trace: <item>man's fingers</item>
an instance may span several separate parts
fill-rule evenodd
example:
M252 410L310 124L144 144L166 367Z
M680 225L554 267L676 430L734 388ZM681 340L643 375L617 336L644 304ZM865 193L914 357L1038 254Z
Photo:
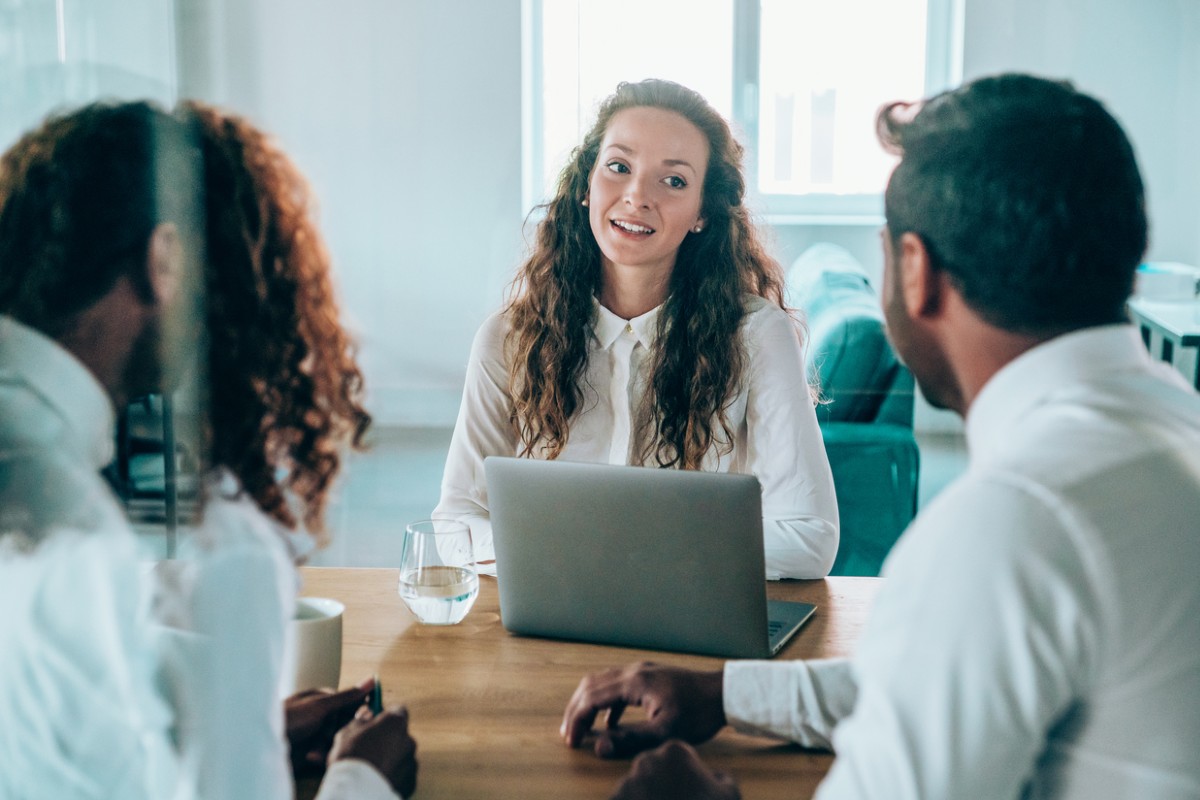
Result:
M626 708L626 703L617 700L608 710L606 721L606 727L611 729L619 726L620 720Z
M383 710L380 714L376 715L376 719L380 719L387 718L391 723L397 725L400 731L407 734L409 722L409 712L405 706L392 706Z
M592 727L596 716L600 708L592 705L585 692L585 688L582 683L568 704L560 730L560 733L570 747L578 747L582 741L583 737Z
M327 719L331 717L338 718L344 721L348 721L369 696L371 690L360 687L353 687L336 692L328 693L321 697L312 699L312 703L321 717Z
M588 731L592 729L596 716L602 710L614 708L618 722L626 705L641 705L640 695L635 692L627 670L614 669L584 677L568 704L560 731L569 746L578 747Z
M596 755L602 758L627 758L657 747L665 741L666 737L662 731L647 722L618 728L604 730L598 733L594 747Z

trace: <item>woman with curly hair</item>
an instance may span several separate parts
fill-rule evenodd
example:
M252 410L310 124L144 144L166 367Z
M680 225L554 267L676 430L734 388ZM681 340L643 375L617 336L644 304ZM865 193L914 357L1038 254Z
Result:
M296 604L299 527L318 532L340 448L359 441L369 421L361 402L362 380L333 302L327 257L313 221L305 183L280 149L247 122L196 103L170 115L150 102L101 102L53 115L0 155L0 604L14 611L0 619L0 797L292 798L292 763L330 765L318 797L390 798L412 792L416 763L404 713L395 708L369 718L359 710L374 684L296 695L281 704L287 631ZM194 405L213 410L206 434L203 517L182 542L180 559L163 563L145 588L133 529L99 472L111 458L115 411L132 398L173 387L182 350L205 363L211 392ZM142 589L155 591L152 614Z
M208 398L203 450L209 459L204 515L185 576L189 627L209 635L211 659L191 672L207 705L198 716L199 770L195 778L203 797L291 797L288 757L297 773L323 768L334 737L359 712L373 681L346 690L300 693L279 706L287 625L294 610L299 580L294 567L311 545L308 534L324 542L324 509L345 448L360 446L371 419L362 404L364 385L351 340L341 325L330 276L331 261L315 223L308 184L289 159L268 136L242 118L196 102L185 102L176 115L194 129L202 155L204 206L204 287ZM332 786L328 780L320 796L390 797L412 793L415 769L405 720L387 720L379 730L391 755L367 768L342 746ZM240 718L245 723L229 731L228 721Z
M198 122L205 163L206 271L204 295L207 306L208 377L211 393L208 451L212 464L228 469L262 511L288 530L302 527L324 541L323 516L331 484L340 466L340 451L347 446L359 447L371 420L362 403L364 385L351 340L340 323L330 275L330 258L312 218L311 199L305 179L271 139L243 119L191 101L182 108Z
M726 122L698 93L666 80L623 83L600 107L597 120L560 175L555 196L546 205L531 256L523 263L507 306L484 323L473 343L462 405L451 444L436 516L462 519L470 524L481 561L493 555L482 459L498 455L756 474L762 485L767 576L813 578L827 575L838 546L838 515L831 476L805 375L800 328L784 307L781 268L766 252L743 204L742 149Z

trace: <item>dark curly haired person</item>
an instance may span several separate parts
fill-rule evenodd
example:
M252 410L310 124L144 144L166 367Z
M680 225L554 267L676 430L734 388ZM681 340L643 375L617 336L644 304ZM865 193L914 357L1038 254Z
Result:
M396 707L373 717L362 708L371 685L297 695L280 704L282 653L297 590L295 561L306 531L321 536L323 511L342 448L359 443L370 419L361 406L362 380L330 290L329 259L314 223L308 188L283 151L245 120L196 103L169 114L147 103L96 104L53 116L0 157L0 599L11 611L0 625L0 797L74 798L291 798L293 765L330 764L320 797L392 797L413 792L417 769L405 711ZM161 576L152 617L132 530L99 471L112 458L115 409L137 396L175 386L189 361L201 371L205 409L204 515L179 562Z

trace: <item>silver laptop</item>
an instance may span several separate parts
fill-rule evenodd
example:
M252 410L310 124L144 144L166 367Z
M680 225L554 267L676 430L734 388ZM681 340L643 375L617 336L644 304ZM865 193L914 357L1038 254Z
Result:
M509 458L488 457L484 464L495 547L501 618L512 633L729 657L765 658L774 655L815 612L812 604L768 600L766 596L760 484L754 476Z

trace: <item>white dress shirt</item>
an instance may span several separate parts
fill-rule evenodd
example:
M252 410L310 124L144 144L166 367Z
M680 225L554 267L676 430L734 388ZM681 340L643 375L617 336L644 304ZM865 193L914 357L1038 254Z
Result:
M725 712L737 727L835 749L838 760L816 796L822 800L841 798L1116 798L1171 800L1200 797L1200 494L1200 399L1173 370L1151 360L1132 326L1111 326L1063 335L1020 356L990 379L967 413L969 469L913 521L884 566L885 581L853 661L728 663L725 669Z
M298 581L281 535L248 499L215 499L188 558L162 571L172 582L156 581L153 613L132 529L99 471L112 459L114 410L104 389L81 362L48 338L8 318L0 317L0 610L0 798L163 800L168 797L218 800L292 798L293 792L280 699L281 655ZM385 779L365 761L336 761L322 784L318 800L395 798Z
M175 693L183 772L200 797L227 800L289 800L294 794L282 707L284 650L291 646L289 622L293 615L300 581L294 565L297 552L293 535L265 515L240 489L235 477L223 469L211 482L202 524L184 538L178 561L160 563L157 615L169 632L183 642L167 670L184 690ZM317 800L344 798L393 800L396 796L383 776L365 761L337 761L322 782Z
M112 458L114 411L105 390L81 363L51 340L8 318L0 317L0 798L163 800L172 794L178 772L170 738L171 713L155 687L156 660L133 535L99 470Z
M739 336L748 358L743 384L725 412L734 434L732 451L720 456L714 446L703 461L705 471L754 474L761 483L767 577L816 578L828 574L838 546L838 514L832 478L805 374L802 346L793 320L779 308L758 297L749 297ZM506 316L499 312L488 319L476 335L469 360L462 403L448 454L436 517L461 519L470 525L478 560L494 559L483 459L490 455L517 456L521 442L510 420L512 404L505 341L509 328ZM565 461L630 465L638 455L634 436L637 412L647 389L649 363L656 336L659 308L626 322L596 302L596 317L584 379L581 407L571 418L569 437L559 457Z

